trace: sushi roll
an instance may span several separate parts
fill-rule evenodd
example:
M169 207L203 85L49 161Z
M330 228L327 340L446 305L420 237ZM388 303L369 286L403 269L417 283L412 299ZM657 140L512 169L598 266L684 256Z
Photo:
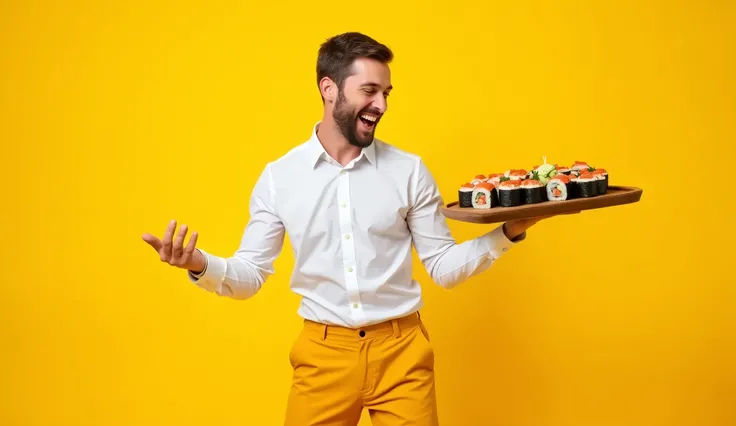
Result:
M499 204L503 207L513 207L521 205L521 180L514 179L510 179L500 183L498 189Z
M469 208L473 206L472 200L474 185L470 183L464 183L459 189L459 207L464 208Z
M577 181L578 180L578 176L575 172L571 172L570 176L569 174L570 179L570 183L568 186L568 199L571 199L580 198L579 193L579 185Z
M571 169L565 166L556 166L556 170L558 175L561 174L566 175L570 175L571 171Z
M576 186L576 196L580 198L585 198L594 197L598 195L598 182L592 172L586 172L582 172L580 176L575 180Z
M573 183L568 175L561 174L550 179L546 186L546 195L548 201L564 201L572 198L572 189Z
M495 207L499 204L498 196L493 185L488 182L482 182L474 187L472 191L472 207L478 209L488 209Z
M493 185L494 186L494 190L496 193L497 196L498 194L498 187L502 180L502 179L506 179L502 173L493 173L488 176L487 182Z
M512 180L518 180L520 181L526 178L527 174L527 171L523 169L510 169L510 170L505 171L504 176L508 177Z
M499 183L500 183L500 179L505 175L498 173L493 173L495 174L490 174L487 179L487 182L492 184L493 186L497 188Z
M598 187L598 195L607 194L608 184L608 172L604 169L596 168L592 173L596 176Z
M582 172L582 171L586 170L590 167L587 162L580 161L576 161L573 163L572 170L575 171Z
M472 185L478 185L478 184L486 181L487 179L485 175L481 174L478 175L477 174L471 182Z
M521 204L534 204L542 202L546 200L546 191L544 185L540 181L531 179L527 179L522 181L520 186L521 190Z

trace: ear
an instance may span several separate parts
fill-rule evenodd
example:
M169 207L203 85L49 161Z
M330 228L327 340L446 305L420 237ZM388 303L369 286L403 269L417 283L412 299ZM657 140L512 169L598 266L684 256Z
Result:
M319 88L320 86L320 91L323 97L327 103L332 103L336 100L337 94L337 87L334 81L327 77L323 77L320 81Z

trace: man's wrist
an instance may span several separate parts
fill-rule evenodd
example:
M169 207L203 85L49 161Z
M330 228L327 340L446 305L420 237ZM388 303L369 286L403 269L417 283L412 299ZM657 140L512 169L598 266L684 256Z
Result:
M524 232L523 230L519 230L512 226L507 222L505 222L502 227L504 235L510 240L514 240L516 238Z
M197 276L202 274L206 270L207 264L207 259L199 249L195 249L192 255L192 265L187 268L193 275Z

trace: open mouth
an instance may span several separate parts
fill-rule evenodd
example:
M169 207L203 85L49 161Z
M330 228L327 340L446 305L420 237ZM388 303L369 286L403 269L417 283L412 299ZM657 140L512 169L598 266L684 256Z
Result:
M378 116L370 114L361 114L359 117L359 121L366 127L371 130L375 125L378 119Z

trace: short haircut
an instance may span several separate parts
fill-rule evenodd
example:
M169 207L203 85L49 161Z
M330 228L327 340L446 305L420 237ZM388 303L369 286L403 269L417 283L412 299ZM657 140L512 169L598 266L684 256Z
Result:
M393 53L389 47L364 34L357 32L348 32L328 38L319 48L317 63L317 85L325 77L330 77L342 90L345 79L351 74L351 70L354 60L361 58L369 58L377 60L383 63L390 63L393 59Z

